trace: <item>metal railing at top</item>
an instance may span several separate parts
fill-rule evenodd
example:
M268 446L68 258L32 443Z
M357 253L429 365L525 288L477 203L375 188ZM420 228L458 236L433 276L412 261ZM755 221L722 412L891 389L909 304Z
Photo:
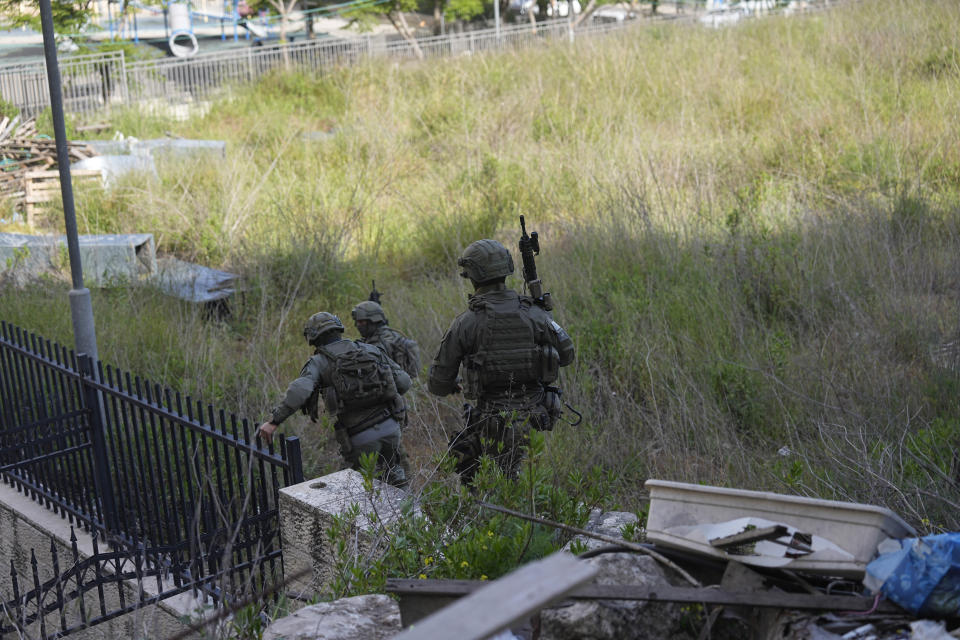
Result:
M91 113L121 105L130 106L141 103L186 104L206 98L226 86L248 83L278 69L320 72L339 66L351 65L367 59L380 57L405 59L453 57L486 51L522 49L551 41L589 37L653 23L627 20L606 22L587 21L573 29L566 19L557 19L528 24L520 24L421 38L413 42L403 39L372 35L353 38L321 38L282 44L272 44L198 54L189 58L167 58L159 60L126 61L122 52L64 58L61 63L66 112ZM49 103L43 62L31 64L0 67L0 96L17 106L27 115L34 115ZM701 13L692 12L676 17L681 20L697 20Z
M0 477L7 484L87 530L97 531L117 548L145 553L148 561L168 572L177 586L194 585L216 600L260 592L282 579L278 505L279 488L303 481L299 439L281 439L279 450L258 445L252 424L109 366L95 365L89 359L0 321Z
M65 110L74 113L90 113L109 107L111 103L125 103L128 97L126 91L125 58L122 51L66 57L59 64L61 76L64 105ZM17 107L24 118L35 116L49 106L50 102L45 62L41 61L0 66L0 97Z

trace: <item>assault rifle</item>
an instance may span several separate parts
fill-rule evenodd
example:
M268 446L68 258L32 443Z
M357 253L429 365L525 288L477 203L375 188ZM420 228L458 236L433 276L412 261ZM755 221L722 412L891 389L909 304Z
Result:
M539 254L540 249L538 233L534 231L528 235L525 226L524 215L519 216L522 235L519 241L519 247L523 264L523 278L535 303L546 311L551 311L553 307L550 293L543 292L542 282L538 277L535 260L535 256ZM573 426L579 425L583 418L582 414L568 403L562 401L562 391L558 386L547 387L547 390L556 394L559 401L569 410L577 416L576 420L566 420Z
M376 303L380 305L380 300L382 293L377 290L375 284L375 280L371 280L372 288L370 293L368 300Z
M535 257L540 251L538 232L534 231L528 235L525 226L524 215L519 216L522 234L518 244L523 264L523 278L535 303L547 311L553 310L552 300L549 292L543 293L542 281L538 278Z

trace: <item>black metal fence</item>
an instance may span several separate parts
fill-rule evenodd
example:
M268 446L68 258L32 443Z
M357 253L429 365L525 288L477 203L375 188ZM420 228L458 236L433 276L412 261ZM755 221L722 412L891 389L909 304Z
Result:
M93 365L92 360L0 321L0 474L5 482L110 544L110 554L131 558L139 556L140 575L166 576L172 584L160 590L166 597L192 588L214 601L233 600L268 591L283 578L277 502L280 487L303 481L299 440L293 436L280 441L279 450L260 447L248 422L110 366ZM30 601L21 597L20 617L29 618L23 609ZM77 625L69 622L59 631L60 635ZM52 600L69 601L61 595Z

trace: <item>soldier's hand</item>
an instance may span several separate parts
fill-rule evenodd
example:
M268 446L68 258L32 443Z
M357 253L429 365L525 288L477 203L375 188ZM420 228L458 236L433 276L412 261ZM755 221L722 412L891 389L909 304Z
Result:
M267 443L271 443L273 434L278 427L279 426L269 421L267 421L258 427L257 435Z

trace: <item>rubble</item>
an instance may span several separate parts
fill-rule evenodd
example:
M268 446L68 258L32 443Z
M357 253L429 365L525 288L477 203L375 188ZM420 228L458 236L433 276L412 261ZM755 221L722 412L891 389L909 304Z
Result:
M944 640L960 638L957 617L945 621L924 619L900 607L877 590L902 564L915 542L890 537L897 531L913 530L888 510L869 506L691 485L689 491L709 496L706 500L686 498L688 509L672 498L666 511L652 501L648 515L646 544L623 540L624 531L636 538L644 533L635 513L593 511L584 530L485 503L480 506L578 534L564 551L587 549L577 562L588 563L595 574L553 596L553 604L536 603L518 611L518 598L505 581L496 598L511 598L509 606L492 606L488 596L483 611L490 626L507 625L512 629L497 637L550 640L641 640L662 638L731 640L745 638L792 640ZM453 601L476 606L497 582L421 579L388 579L387 591L399 598L401 621L411 629L432 627L453 615ZM952 602L955 609L937 609L941 616L956 612L960 591L952 581L959 572L951 546L949 552L920 554L938 560L939 603ZM341 486L325 480L308 482L303 485L329 494L320 501L326 508L342 501L329 492L339 490L347 501L356 501L357 488L348 483ZM865 589L856 570L876 554L877 547L891 553L886 572L874 572L872 589ZM678 526L698 531L701 539L691 546L688 539L669 546L650 543L649 538ZM817 554L834 564L808 564L805 571L790 563ZM292 535L285 529L284 540L315 540L318 533ZM851 518L862 516L853 536L843 536ZM315 518L299 530L322 532ZM934 549L933 536L917 548ZM908 585L910 594L920 597L926 592ZM306 639L342 636L286 635ZM951 533L938 539L952 542L960 537ZM293 625L297 633L306 633L306 627ZM369 632L355 637L380 637ZM304 549L303 558L317 555ZM746 498L738 507L735 499Z
M696 634L686 633L683 628L689 606L677 603L645 602L618 600L592 600L588 601L572 601L563 606L543 610L540 615L540 640L580 640L606 638L632 638L638 640L659 640L665 638L695 638ZM616 585L641 585L655 589L660 585L674 584L678 586L686 583L669 576L652 558L631 553L610 553L585 560L601 569L599 575L593 580L593 584Z
M374 594L352 597L308 606L270 624L264 631L262 640L385 640L401 632L399 608L396 601L385 595Z

